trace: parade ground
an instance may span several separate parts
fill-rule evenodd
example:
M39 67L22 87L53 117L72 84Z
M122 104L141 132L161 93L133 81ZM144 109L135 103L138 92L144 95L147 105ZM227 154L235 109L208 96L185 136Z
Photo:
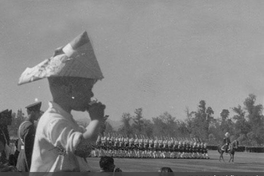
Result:
M123 172L156 172L161 167L171 167L174 172L264 172L264 153L259 153L237 152L235 154L235 163L229 163L229 155L224 154L225 162L219 160L219 153L216 151L209 151L210 159L145 159L123 158L115 158L115 165L123 170ZM89 158L88 161L90 166L95 170L99 170L99 158Z

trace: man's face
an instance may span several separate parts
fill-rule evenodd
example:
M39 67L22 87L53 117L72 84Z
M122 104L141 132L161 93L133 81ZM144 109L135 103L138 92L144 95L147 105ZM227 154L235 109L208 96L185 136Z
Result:
M88 109L88 106L91 100L91 99L94 95L92 91L92 89L95 83L95 81L91 79L79 79L79 80L75 82L76 83L72 85L72 95L71 93L73 104L73 109L75 110L84 111Z
M33 112L34 114L34 120L36 121L40 118L41 114L41 112L39 111L35 111Z

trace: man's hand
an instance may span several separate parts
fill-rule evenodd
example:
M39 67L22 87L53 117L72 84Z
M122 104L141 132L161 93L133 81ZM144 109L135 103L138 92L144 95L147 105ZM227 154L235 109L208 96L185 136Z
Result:
M96 102L90 105L89 106L88 108L88 112L90 116L91 120L95 120L104 121L105 119L104 110L106 107L105 105L100 102Z

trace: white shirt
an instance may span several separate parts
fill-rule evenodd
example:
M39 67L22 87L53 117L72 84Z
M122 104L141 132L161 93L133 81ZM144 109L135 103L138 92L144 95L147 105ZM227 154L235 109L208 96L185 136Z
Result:
M62 168L66 168L71 169L75 168L79 166L80 171L88 171L90 170L88 165L83 158L74 155L75 150L80 141L80 138L85 129L80 127L73 118L72 115L63 110L59 105L53 102L49 102L49 107L47 111L43 114L39 121L36 131L34 146L32 157L32 161L31 165L30 172L52 172L57 170L51 169L53 165L56 165L55 161L58 162L57 157L58 159L59 154L58 150L54 147L60 147L66 150L67 163L66 161L61 164Z

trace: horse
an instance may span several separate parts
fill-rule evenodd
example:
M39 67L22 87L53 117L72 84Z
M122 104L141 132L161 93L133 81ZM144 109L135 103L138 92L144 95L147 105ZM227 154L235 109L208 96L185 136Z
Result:
M229 163L230 161L234 162L234 159L235 151L238 147L239 143L237 140L232 141L230 144L229 144L227 152L230 156ZM222 145L218 145L218 151L220 154L219 161L223 160L225 163L224 157L223 159L223 155L225 151L225 146L227 145L220 146Z

